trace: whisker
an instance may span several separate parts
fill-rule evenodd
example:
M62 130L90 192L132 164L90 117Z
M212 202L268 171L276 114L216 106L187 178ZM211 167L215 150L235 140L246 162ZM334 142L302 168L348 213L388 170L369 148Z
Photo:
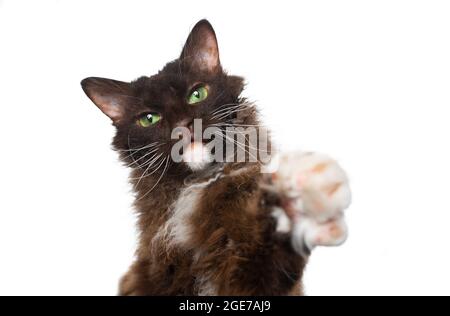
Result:
M243 150L255 159L258 160L257 157L256 157L246 149L243 145L232 138L226 135L222 134L214 134L217 135L219 137L224 137L230 141L231 142L235 144L240 148Z
M141 181L144 177L144 176L146 177L153 174L155 171L159 169L160 165L165 161L163 160L161 164L157 166L156 170L149 174L147 176L146 174L151 167L153 165L157 162L162 155L161 153L160 155L153 160L156 162L151 163L142 174L139 178L137 183L136 184L137 187Z
M213 119L217 119L218 120L223 119L230 115L234 113L242 112L243 111L248 110L248 108L240 108L242 109L237 109L227 112L223 113L219 115L215 115L215 116L211 118Z
M265 126L254 124L240 124L222 123L217 123L209 125L211 126L215 126L219 127L223 126L232 127L263 127Z
M166 160L167 161L163 171L162 171L161 175L157 181L150 190L146 193L140 198L137 200L140 200L146 196L153 191L153 190L159 183L167 170L170 161L169 157L171 156L167 156L164 160Z
M139 161L151 154L153 154L159 150L159 147L163 146L161 145L156 148L154 148L147 153L145 154L141 157L137 159L134 159L133 155L137 153L130 154L129 157L132 157L133 161L133 162L127 165L126 167L130 167L137 163ZM151 157L150 159L152 159ZM139 167L139 164L138 165Z
M144 163L141 166L140 164L140 168L147 166L145 165L150 165L147 168L147 169L152 167L159 159L163 154L164 153L160 153L158 156L154 157L154 156L150 158Z
M231 136L227 136L231 139L229 140L233 139L233 141L237 144L239 144L245 147L247 147L251 149L253 149L260 152L266 152L266 151L257 147L255 147L249 144L245 144L241 142L240 143L237 139L235 140L236 139L229 137ZM249 135L245 133L244 133L234 132L234 134Z
M239 110L243 110L248 109L254 106L252 103L246 103L248 102L244 103L240 103L228 106L219 110L214 111L211 115L212 119L216 118L217 117L230 112L231 111Z
M138 148L132 148L124 150L117 150L120 152L130 152L137 151L142 149L146 149L147 148L152 147L158 144L160 142L153 142L155 143L148 144L142 147Z
M148 144L138 148L131 148L124 150L117 150L120 152L135 152L139 151L143 149L150 148L158 145L161 142L154 142L149 144ZM128 147L132 147L131 146L128 139Z
M216 114L225 110L229 108L231 108L235 107L239 105L239 103L227 103L229 104L224 104L219 107L212 112L212 114Z
M131 167L136 164L139 166L138 161L139 161L151 154L155 153L159 149L155 148L147 153L141 157L137 159L134 159L133 154L130 155L126 158L131 157L133 161L127 165L125 166L127 167Z
M211 115L215 115L233 108L239 108L251 106L253 104L249 103L245 102L246 103L233 103L225 104L221 106L211 113ZM223 107L226 106L225 108Z

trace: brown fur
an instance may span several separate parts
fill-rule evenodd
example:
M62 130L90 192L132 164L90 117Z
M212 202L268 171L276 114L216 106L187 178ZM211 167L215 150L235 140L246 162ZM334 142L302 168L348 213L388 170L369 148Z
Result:
M298 295L302 293L301 280L306 260L293 250L289 234L276 232L276 221L270 214L274 205L280 205L278 198L264 191L262 184L268 181L260 172L261 163L214 163L206 170L194 173L186 165L168 162L166 173L158 171L153 175L147 176L145 168L136 163L147 152L133 150L155 141L165 141L159 150L167 156L173 143L169 132L181 122L190 121L195 118L203 118L207 125L218 123L207 115L222 105L232 103L240 104L245 100L239 97L243 87L243 78L227 75L220 66L214 32L207 21L201 21L193 28L180 58L170 63L156 75L151 77L142 77L130 84L103 78L89 78L82 81L83 89L95 104L112 119L118 130L113 144L124 162L132 166L131 182L136 193L135 207L138 215L139 241L135 261L120 282L119 295L191 295L204 294L205 282L219 295ZM194 228L193 234L187 236L185 245L168 244L166 239L154 238L171 217L170 210L184 187L217 178L204 188L197 204L184 225ZM194 107L185 105L185 95L197 81L207 83L210 88L210 96L201 105ZM221 119L219 123L227 123L237 126L259 124L257 114L252 108ZM161 113L164 119L155 127L143 129L136 125L136 117L150 111ZM203 67L197 50L207 49L212 59Z
M208 187L208 194L202 196L200 205L193 213L190 224L197 228L187 251L176 248L166 249L164 243L155 248L150 246L157 230L162 226L166 219L167 210L174 201L173 192L177 188L162 184L156 194L167 198L156 201L151 207L153 212L140 212L139 225L142 232L136 261L120 282L120 295L195 295L199 292L196 286L196 278L206 274L218 290L218 295L298 295L302 293L300 281L305 263L304 259L294 252L291 246L289 234L275 233L275 221L270 215L271 205L264 204L270 200L260 188L261 175L259 171L260 166L256 165L247 172L218 180ZM137 209L149 209L148 200L136 203ZM195 253L201 253L197 261L193 259Z

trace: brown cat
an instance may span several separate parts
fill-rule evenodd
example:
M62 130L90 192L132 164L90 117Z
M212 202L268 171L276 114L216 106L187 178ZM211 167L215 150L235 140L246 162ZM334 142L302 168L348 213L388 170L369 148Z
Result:
M220 65L218 45L213 28L205 19L196 24L190 34L179 58L169 63L154 76L141 77L130 83L93 77L82 80L82 87L91 100L111 119L117 130L113 143L123 162L131 168L131 182L136 193L135 207L139 216L139 243L135 261L120 283L119 295L279 295L302 294L301 280L307 257L313 246L308 240L304 229L293 235L293 223L302 220L296 212L300 196L293 196L282 186L276 189L271 176L262 172L265 157L271 155L270 142L266 146L246 140L238 141L234 136L243 136L243 128L254 127L258 138L263 137L256 107L240 96L243 89L243 78L226 74ZM325 198L332 197L339 187L345 187L345 178L335 182L332 176L327 183L336 184ZM329 170L336 170L333 162L320 160L325 167L311 170L315 175L322 174L328 165ZM236 151L223 153L219 148L231 144ZM214 131L207 140L204 133L212 127ZM313 202L314 207L329 205ZM239 150L244 153L244 159L239 159ZM195 126L199 120L202 126Z

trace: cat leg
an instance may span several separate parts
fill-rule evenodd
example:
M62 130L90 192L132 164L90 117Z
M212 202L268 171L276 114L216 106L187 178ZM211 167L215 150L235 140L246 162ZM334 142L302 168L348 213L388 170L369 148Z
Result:
M194 273L203 281L199 285L199 293L214 293L218 295L281 295L298 294L302 293L300 284L306 259L298 254L293 247L290 234L276 230L276 219L271 215L272 205L266 193L261 190L261 174L258 168L253 171L240 169L239 172L233 172L225 173L224 177L210 185L199 201L198 207L191 217L191 225L196 229L188 243L196 254L193 269ZM208 292L201 287L206 283Z

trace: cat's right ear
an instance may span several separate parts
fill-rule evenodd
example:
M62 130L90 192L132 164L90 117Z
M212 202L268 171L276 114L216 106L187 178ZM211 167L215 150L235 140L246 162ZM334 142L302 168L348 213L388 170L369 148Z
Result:
M217 72L220 68L219 50L216 36L212 25L206 20L200 20L193 28L187 39L180 57L181 60L189 65L194 69L197 69L211 73Z
M124 117L127 106L134 98L132 95L131 87L129 83L104 78L90 77L81 81L82 88L86 94L97 107L115 123L119 122Z

